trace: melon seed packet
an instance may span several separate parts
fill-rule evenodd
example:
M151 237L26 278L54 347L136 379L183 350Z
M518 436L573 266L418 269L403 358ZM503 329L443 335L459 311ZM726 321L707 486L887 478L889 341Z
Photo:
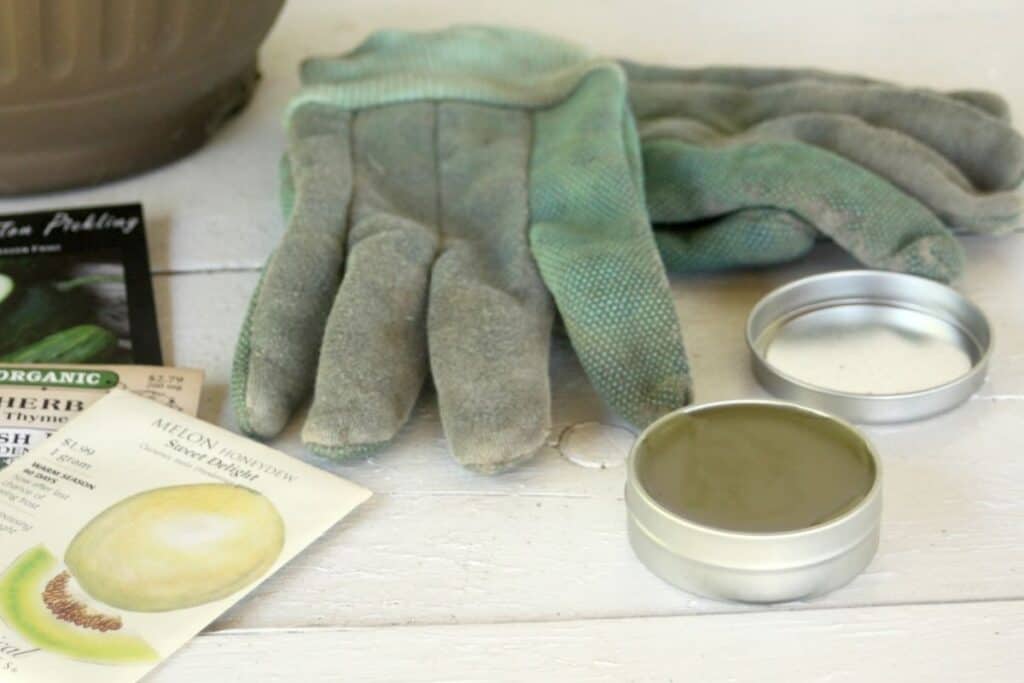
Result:
M203 378L202 370L146 366L52 365L0 365L0 470L35 446L114 388L126 389L194 416L198 410Z
M370 492L268 447L126 391L114 390L0 474L0 679L6 683L130 683L142 677L366 499Z

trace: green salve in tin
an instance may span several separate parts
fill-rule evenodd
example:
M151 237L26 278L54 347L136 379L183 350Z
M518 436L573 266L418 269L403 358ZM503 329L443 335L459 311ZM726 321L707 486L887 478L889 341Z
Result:
M637 450L637 472L646 491L660 506L681 517L698 524L731 531L758 533L787 532L821 525L842 515L864 500L876 480L876 472L868 447L856 434L829 419L781 405L748 403L732 405L725 404L666 420L651 431Z

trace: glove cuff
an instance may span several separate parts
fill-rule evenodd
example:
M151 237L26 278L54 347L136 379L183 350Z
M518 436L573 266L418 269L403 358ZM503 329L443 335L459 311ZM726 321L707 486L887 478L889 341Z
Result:
M309 59L302 66L303 91L291 101L287 111L289 118L297 108L313 103L351 110L416 101L456 100L523 109L546 108L567 98L588 74L601 69L612 73L625 84L623 69L614 61L595 57L569 43L525 31L469 26L460 26L437 32L380 31L372 35L356 49L338 57Z

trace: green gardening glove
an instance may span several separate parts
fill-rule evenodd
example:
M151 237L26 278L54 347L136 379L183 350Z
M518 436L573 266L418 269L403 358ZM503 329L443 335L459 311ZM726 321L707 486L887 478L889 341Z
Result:
M953 280L962 269L963 255L950 230L996 234L1020 226L1021 202L1016 190L1024 173L1024 140L1009 126L1007 105L997 96L978 92L941 93L907 89L862 78L808 70L727 68L677 69L627 64L632 102L641 133L649 206L659 246L669 270L688 271L768 264L794 259L809 250L817 237L828 236L867 266L913 273L940 280Z
M461 28L430 34L379 32L346 57L308 61L302 70L303 90L289 108L283 199L288 226L281 243L269 260L240 333L231 396L243 430L263 438L278 434L298 405L312 393L312 406L302 432L303 441L316 453L337 458L367 452L389 442L407 419L429 370L437 391L442 424L457 460L470 468L491 473L530 456L544 444L550 428L548 354L556 307L591 383L616 411L638 427L689 401L690 381L673 302L647 219L637 135L628 106L625 76L617 63L596 59L560 42L517 31Z

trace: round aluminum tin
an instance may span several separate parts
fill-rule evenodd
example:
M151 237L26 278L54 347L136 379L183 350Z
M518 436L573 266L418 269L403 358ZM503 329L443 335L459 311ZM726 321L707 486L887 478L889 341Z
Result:
M657 576L686 591L715 599L760 603L789 601L821 595L847 584L867 566L877 550L881 516L881 470L877 455L867 440L850 424L821 412L788 403L772 401L729 401L690 407L666 415L650 425L637 439L630 454L625 495L630 542L637 556ZM700 414L705 420L732 411L754 409L777 411L780 419L790 415L816 420L815 432L840 443L855 446L870 475L867 489L847 507L817 523L789 530L766 532L737 531L693 519L673 511L664 487L683 486L682 478L664 477L657 466L648 442L665 427ZM675 458L679 455L663 451L662 457ZM743 484L759 486L761 481L748 481ZM704 482L699 485L713 487L717 482ZM648 485L653 481L660 482L657 487ZM766 481L765 487L779 484Z
M920 277L890 272L861 270L837 272L801 279L771 292L754 307L748 319L746 337L753 356L754 373L765 388L779 397L863 423L885 423L917 420L949 410L969 398L985 381L993 336L986 317L978 307L950 287Z

